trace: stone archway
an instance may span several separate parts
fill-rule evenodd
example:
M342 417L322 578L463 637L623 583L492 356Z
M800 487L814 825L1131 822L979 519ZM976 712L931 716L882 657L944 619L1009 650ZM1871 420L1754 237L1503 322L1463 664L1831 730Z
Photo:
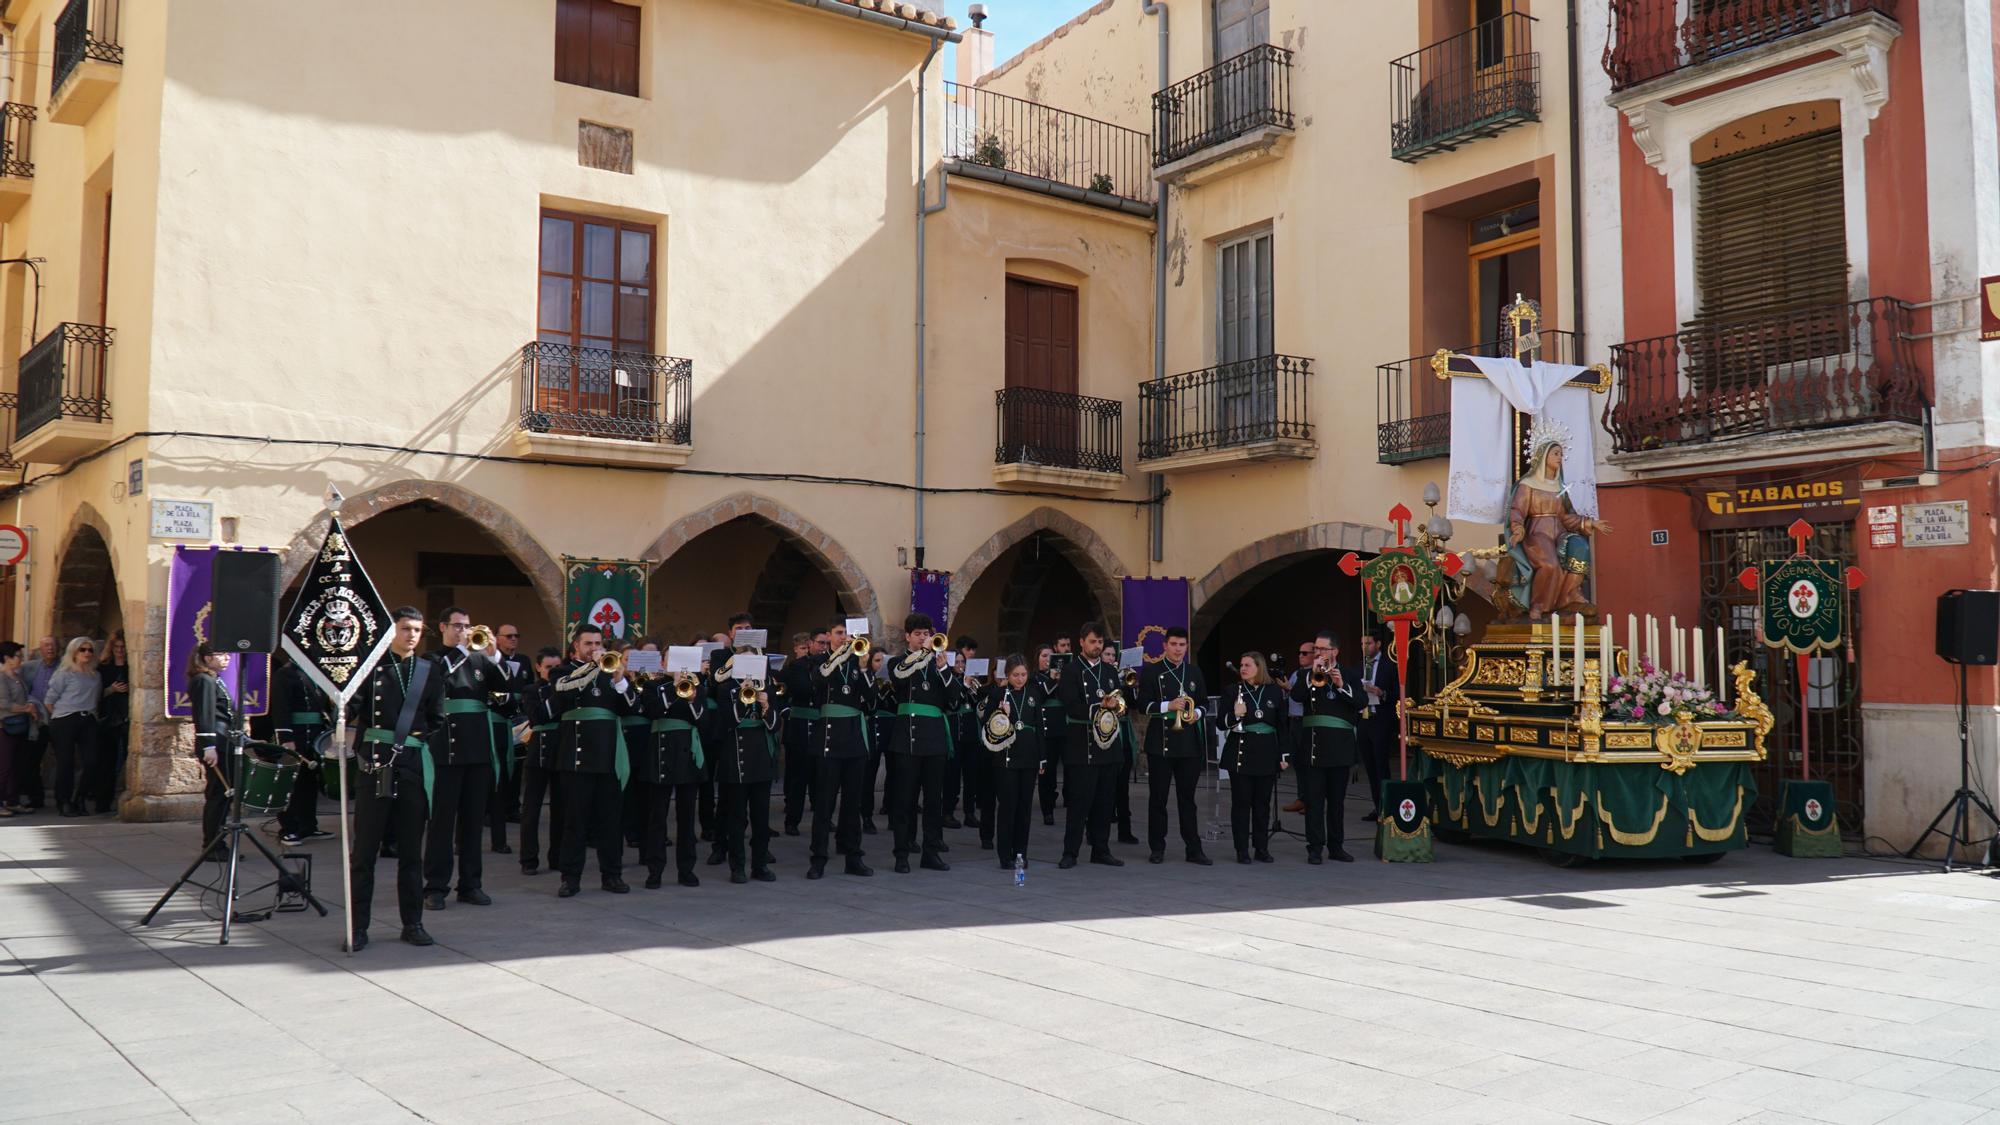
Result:
M381 514L416 503L431 502L480 525L529 580L552 622L563 622L564 581L560 564L518 519L501 506L457 485L416 478L389 483L342 502L341 519L349 529ZM285 554L282 579L287 586L296 581L318 548L329 524L324 512L294 537Z
M72 518L63 541L64 546L57 563L50 632L57 637L59 646L76 636L99 637L104 631L107 607L113 611L117 627L124 628L123 607L117 597L115 560L110 546L110 529L100 514L89 503L83 503ZM36 638L23 638L32 650Z
M1119 577L1127 573L1125 566L1095 531L1066 513L1051 507L1040 507L994 534L966 558L952 574L948 620L955 621L964 599L990 566L1011 548L1042 531L1081 575L1106 616L1104 623L1114 637L1119 635L1119 617L1122 601Z
M1272 535L1232 552L1191 587L1190 598L1194 615L1193 635L1198 646L1211 627L1263 576L1281 569L1303 554L1319 551L1348 551L1378 553L1395 541L1392 530L1347 522L1327 522Z
M839 542L805 517L768 497L746 491L722 498L673 522L639 557L658 565L705 533L737 520L748 520L773 532L785 546L797 552L827 581L844 612L867 617L879 632L883 626L878 598L864 571ZM776 584L781 580L768 574L763 577Z

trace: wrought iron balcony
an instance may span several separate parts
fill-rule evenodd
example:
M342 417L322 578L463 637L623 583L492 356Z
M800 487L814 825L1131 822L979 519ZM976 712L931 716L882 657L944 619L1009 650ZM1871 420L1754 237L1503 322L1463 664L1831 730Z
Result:
M1312 456L1314 449L1308 393L1312 359L1285 355L1273 355L1215 366L1139 384L1140 433L1139 462L1174 462L1157 468L1194 467L1223 461Z
M56 99L84 60L91 59L114 64L122 64L123 51L119 36L120 0L69 0L55 20L52 52L51 101Z
M537 342L523 347L519 428L529 434L680 446L691 445L692 360L645 353Z
M1156 167L1168 165L1207 148L1266 127L1294 128L1290 87L1292 52L1269 44L1256 46L1153 95L1155 125L1153 162Z
M1438 380L1430 365L1431 353L1378 366L1378 463L1397 464L1448 456L1450 447L1450 423L1448 385ZM1581 352L1578 337L1572 331L1544 330L1540 334L1542 360L1575 365ZM1460 354L1486 356L1512 355L1512 337L1451 349Z
M0 177L31 179L35 172L32 147L32 133L37 114L35 106L10 102L0 103Z
M1913 310L1896 298L1878 297L1847 304L1816 307L1719 322L1695 323L1674 335L1623 343L1610 348L1616 395L1604 421L1620 454L1728 439L1883 422L1919 423L1929 396L1926 376L1917 363L1909 337Z
M39 431L63 431L62 423L80 423L83 431L108 422L108 353L115 331L107 327L63 322L22 355L18 368L17 411L13 446L25 459L53 463L66 462L76 449L93 443L97 435L64 432L55 434L56 450L52 453L37 437ZM41 455L28 457L29 447Z
M1540 56L1532 47L1533 17L1521 12L1509 12L1392 62L1392 96L1391 155L1408 163L1540 118Z
M1609 7L1610 26L1602 62L1615 92L1741 51L1769 44L1846 18L1873 13L1894 20L1898 0L1696 0L1692 4L1668 0L1613 0Z
M10 392L0 392L0 443L4 443L5 448L0 448L0 474L18 476L24 471L25 465L15 457L13 448L18 404L18 394Z
M964 173L1083 201L1111 202L1121 200L1150 207L1156 191L1149 163L1147 135L1096 119L975 87L945 82L947 104L944 158L959 161Z
M996 464L1033 466L1105 474L1122 474L1122 404L1117 401L1029 387L1011 387L996 391Z

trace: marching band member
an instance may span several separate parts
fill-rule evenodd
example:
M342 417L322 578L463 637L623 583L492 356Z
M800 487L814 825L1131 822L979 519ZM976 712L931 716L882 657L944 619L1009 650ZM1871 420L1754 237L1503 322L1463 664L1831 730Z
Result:
M1025 856L1034 804L1037 775L1048 767L1040 727L1048 713L1044 686L1031 678L1025 658L1014 653L1005 659L1005 678L987 688L979 706L980 744L987 753L995 798L992 827L998 845L997 862L1001 868L1011 867L1016 857ZM995 715L1006 717L996 733Z
M1140 842L1132 830L1131 783L1140 747L1135 734L1129 733L1131 722L1127 721L1128 734L1124 756L1116 764L1112 780L1113 802L1113 820L1117 830L1116 837L1119 844L1136 844ZM1120 649L1108 638L1100 659L1108 668L1109 674L1123 682L1119 666Z
M417 656L416 648L425 630L422 612L407 606L392 611L393 629L390 647L348 703L348 722L360 731L355 756L363 771L357 793L351 859L353 952L367 946L377 854L385 830L393 818L399 842L397 857L397 896L403 941L420 947L434 944L423 925L423 847L428 807L427 780L432 771L427 738L445 724L445 679L440 664Z
M1284 682L1288 695L1306 681L1313 663L1317 656L1317 649L1312 639L1301 641L1294 669ZM1285 735L1288 751L1301 757L1299 746L1307 734L1300 722L1305 712L1304 705L1294 696L1288 706L1289 723ZM1286 813L1303 813L1305 807L1301 788L1300 795L1281 808Z
M1044 756L1050 764L1041 773L1039 785L1042 820L1045 826L1054 826L1059 776L1063 760L1067 725L1057 690L1060 676L1055 645L1043 645L1037 652L1034 680L1041 690L1044 712L1038 721ZM1059 638L1060 642L1067 646L1067 638Z
M870 653L872 699L873 704L869 720L870 740L869 762L862 788L863 806L862 830L864 834L878 834L874 816L879 807L886 818L889 792L892 786L885 782L878 798L877 783L882 781L886 750L895 734L897 702L894 683L888 672L888 653L878 648Z
M1362 663L1357 682L1365 696L1359 730L1359 744L1368 780L1371 811L1365 818L1372 822L1380 819L1382 782L1389 777L1391 756L1398 748L1400 736L1397 708L1401 692L1395 667L1386 657L1387 639L1380 628L1365 633L1361 639Z
M801 631L793 634L791 656L778 676L785 685L788 701L783 720L783 831L786 836L799 836L803 816L811 800L817 759L812 750L815 740L815 724L821 715L813 691L811 661L824 659L827 634Z
M632 762L632 779L641 796L642 818L640 857L648 872L645 887L657 890L662 884L667 848L667 819L670 809L676 815L674 849L679 886L700 886L694 870L696 858L695 804L706 758L699 728L705 709L701 677L687 673L678 677L667 675L650 678L640 689L640 708L648 720L646 736L637 745Z
M490 639L477 651L467 645L471 621L466 611L456 606L446 609L440 628L443 646L429 655L445 691L445 721L432 734L430 753L435 761L430 829L425 854L425 909L444 910L456 858L458 901L475 905L491 905L491 898L482 890L484 822L493 788L498 781L500 751L512 749L496 745L489 708L495 696L505 699L509 680L491 655Z
M517 625L502 624L495 630L496 660L507 680L505 700L494 708L495 738L501 772L500 781L489 803L488 822L491 834L491 850L496 854L512 854L513 850L507 843L506 826L509 821L518 819L523 778L522 744L513 736L514 727L527 719L528 696L535 686L533 670L520 653L520 631Z
M604 649L601 630L587 623L578 626L572 638L570 660L555 670L553 697L560 741L554 764L561 777L565 816L560 848L561 898L578 894L587 844L597 850L602 889L612 893L627 894L630 888L622 878L623 843L621 790L629 771L628 749L623 740L622 719L634 710L637 694L623 672L622 663L599 662Z
M228 652L218 652L202 642L191 655L187 670L195 755L203 764L205 780L202 832L204 847L214 849L228 813L231 763L225 756L229 752L228 733L238 725L230 693L219 678L232 658Z
M523 716L529 724L525 755L522 760L522 803L520 815L520 862L523 875L536 875L543 869L540 836L541 812L545 797L549 806L550 826L546 866L551 871L559 869L558 852L565 821L560 778L554 763L560 740L554 707L554 673L563 663L561 652L553 646L544 646L535 654L534 682L523 697Z
M1151 716L1144 739L1149 769L1148 836L1150 863L1163 863L1166 838L1166 803L1169 786L1177 788L1177 813L1186 862L1207 866L1213 864L1202 848L1194 789L1205 767L1208 743L1204 733L1202 702L1207 694L1200 672L1186 661L1189 639L1187 629L1177 626L1167 629L1162 661L1144 666L1137 687L1137 701Z
M1238 863L1252 863L1252 847L1257 862L1274 862L1268 849L1270 813L1277 773L1290 767L1290 754L1283 752L1283 720L1290 701L1284 688L1271 679L1264 654L1248 651L1238 661L1239 682L1223 713L1222 724L1228 733L1221 764L1229 773L1231 789L1231 825Z
M976 771L982 763L980 755L961 756L955 753L947 756L943 776L944 803L942 824L946 828L980 828L978 809L980 779ZM954 747L972 748L977 745L978 718L976 712L976 700L970 679L966 674L967 663L977 655L978 643L973 637L961 635L952 645L957 655L952 667L960 683L951 705L946 708ZM955 815L962 791L965 815L962 823ZM990 844L991 828L982 829L982 835Z
M777 770L774 734L779 721L765 684L734 679L732 668L724 667L714 677L710 695L722 734L713 750L714 776L718 786L719 842L726 850L732 883L771 882L777 878L770 866L770 823L768 813L772 782ZM753 653L747 645L737 650L741 654Z
M1324 629L1315 636L1315 661L1292 690L1292 698L1306 706L1301 722L1303 733L1293 765L1298 768L1307 828L1308 863L1319 865L1324 851L1340 862L1352 862L1353 857L1344 849L1344 804L1349 775L1356 760L1356 725L1360 717L1362 694L1354 685L1353 674L1338 665L1339 646L1336 634Z
M280 674L276 688L276 714L280 716L276 739L296 754L307 754L313 750L330 725L325 710L324 695L309 680L297 664L288 661ZM287 807L280 816L281 842L289 846L333 835L318 828L317 809L320 788L319 769L300 769Z
M1066 816L1063 852L1059 868L1074 868L1087 831L1093 864L1124 866L1109 850L1109 831L1114 801L1112 791L1120 762L1129 754L1124 720L1100 717L1099 712L1113 695L1123 700L1117 668L1103 661L1106 632L1098 622L1088 622L1079 629L1080 658L1063 672L1058 691L1066 712L1065 802ZM1112 733L1102 735L1099 724Z
M828 858L829 834L844 858L847 875L872 876L861 842L861 811L872 803L871 744L868 727L876 693L863 659L853 650L843 621L824 630L830 650L823 656L809 656L810 665L800 665L807 672L805 699L817 706L816 738L810 746L812 775L812 833L808 879L823 879Z
M932 647L933 623L927 614L911 613L904 624L905 654L888 666L897 691L899 717L889 749L892 755L889 813L894 840L895 872L909 873L908 853L918 846L916 819L919 793L923 803L920 865L926 870L950 870L941 856L945 801L943 786L945 764L955 755L947 712L962 690L962 680L950 671L947 653Z

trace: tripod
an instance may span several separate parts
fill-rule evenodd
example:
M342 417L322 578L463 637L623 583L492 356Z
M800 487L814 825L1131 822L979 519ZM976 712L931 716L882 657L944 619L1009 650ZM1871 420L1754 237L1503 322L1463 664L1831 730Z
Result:
M1961 783L1924 832L1905 854L1906 858L1914 857L1924 842L1934 833L1944 835L1946 844L1943 871L1951 872L1954 853L1959 846L1971 847L1976 841L1971 837L1973 808L1981 813L2000 832L2000 819L1986 800L1970 787L1969 712L1966 665L1959 662L1958 707L1958 726L1961 766ZM1996 836L1987 836L1983 841L1987 846L1985 859L1975 866L1992 866ZM1950 831L1944 832L1938 827L1949 813L1952 819Z
M230 756L230 808L224 824L214 839L204 841L201 851L139 922L147 926L180 888L191 883L204 890L222 892L225 905L218 944L228 945L233 921L259 922L270 918L271 910L240 914L234 909L238 898L276 886L281 892L297 893L323 917L329 910L281 864L280 858L243 821L243 759L249 740L242 729L229 730L223 750ZM239 889L238 879L242 840L246 838L268 860L278 877L252 888ZM194 873L227 841L224 882L221 886L194 880ZM241 681L239 677L237 703L240 714Z

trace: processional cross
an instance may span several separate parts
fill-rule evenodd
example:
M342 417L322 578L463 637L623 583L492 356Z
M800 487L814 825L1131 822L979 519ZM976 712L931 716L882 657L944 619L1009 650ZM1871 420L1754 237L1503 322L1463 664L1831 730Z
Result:
M1542 358L1539 330L1540 313L1536 303L1517 293L1516 301L1502 313L1509 324L1512 357L1524 367L1530 367ZM1455 377L1488 378L1471 356L1452 352L1447 349L1438 349L1431 358L1430 365L1436 377L1443 382ZM1564 386L1581 388L1598 394L1608 393L1614 380L1607 364L1599 363L1590 366L1568 380ZM1517 409L1513 414L1512 448L1514 452L1514 473L1525 472L1531 451L1525 447L1532 418Z

